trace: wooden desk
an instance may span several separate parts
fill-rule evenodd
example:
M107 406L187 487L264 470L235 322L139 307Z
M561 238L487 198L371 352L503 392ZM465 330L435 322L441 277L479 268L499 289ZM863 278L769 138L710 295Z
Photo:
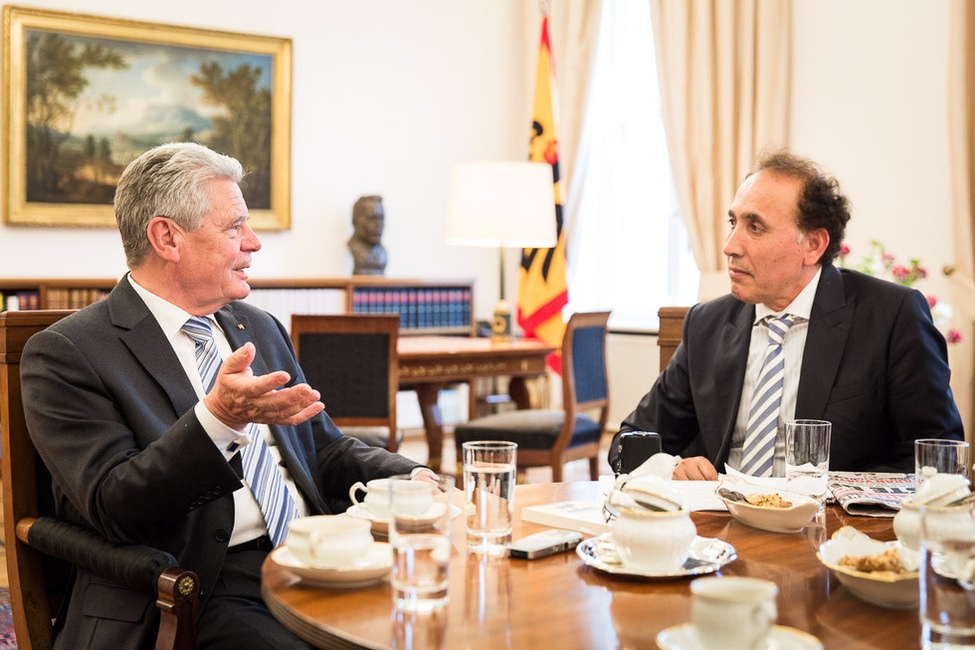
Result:
M524 380L545 374L545 359L555 348L535 339L516 340L509 343L495 343L486 338L440 336L401 336L398 340L399 383L401 388L417 390L429 452L428 466L440 472L443 442L443 427L437 402L438 392L452 382L467 382L471 385L478 377L511 376L509 387L510 395L519 408L530 408L530 397Z
M450 566L449 604L441 615L425 617L394 614L389 582L354 590L307 589L291 574L268 559L263 570L263 595L271 611L291 629L318 647L477 648L654 648L657 632L691 619L690 580L652 581L607 575L585 566L573 552L536 560L485 560L465 554L463 519L455 525L455 553ZM836 529L847 523L878 539L893 539L892 520L850 516L832 505L801 533L787 535L764 532L742 525L726 513L704 512L692 514L700 536L717 537L734 545L739 558L725 567L719 574L760 577L778 584L778 623L813 633L828 649L848 650L917 648L921 632L917 612L880 609L855 598L816 560L815 549ZM516 494L516 511L525 505L564 500L595 499L595 482L519 485ZM525 521L514 526L516 538L545 528Z

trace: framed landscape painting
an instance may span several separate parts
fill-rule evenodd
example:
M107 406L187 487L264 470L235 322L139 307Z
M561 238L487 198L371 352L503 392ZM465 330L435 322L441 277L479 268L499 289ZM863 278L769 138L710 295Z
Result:
M255 228L267 230L290 228L291 39L208 30L10 6L5 6L3 44L3 219L8 224L92 226L115 226L111 199L123 167L145 150L165 142L193 141L239 159L247 173L241 186Z

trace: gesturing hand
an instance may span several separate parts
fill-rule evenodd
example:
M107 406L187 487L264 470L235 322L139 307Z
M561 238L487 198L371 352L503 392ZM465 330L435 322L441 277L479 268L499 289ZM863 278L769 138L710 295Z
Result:
M242 430L248 423L295 425L305 421L325 409L320 399L320 393L304 383L277 390L291 380L289 373L282 371L276 371L256 377L250 367L256 355L256 348L249 341L226 358L219 370L213 387L204 399L204 404L217 419L233 429Z

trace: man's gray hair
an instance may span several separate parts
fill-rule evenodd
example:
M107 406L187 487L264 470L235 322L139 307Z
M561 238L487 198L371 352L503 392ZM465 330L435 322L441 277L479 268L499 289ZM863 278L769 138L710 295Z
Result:
M129 269L135 268L144 263L150 248L146 229L151 220L158 216L168 217L188 232L198 231L211 208L207 184L212 180L223 178L239 184L244 175L241 164L234 158L217 153L202 145L185 142L160 145L147 151L131 162L124 170L118 183L114 200L115 214Z

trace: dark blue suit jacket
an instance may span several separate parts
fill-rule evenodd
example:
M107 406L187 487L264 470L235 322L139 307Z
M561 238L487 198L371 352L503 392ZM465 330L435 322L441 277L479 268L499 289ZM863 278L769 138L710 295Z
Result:
M52 473L57 511L60 517L90 526L114 542L143 544L170 552L183 568L195 571L200 579L204 603L219 573L234 524L233 491L243 486L238 475L206 434L193 410L198 399L173 349L146 306L125 277L104 300L82 310L32 337L25 348L20 366L28 428L39 454ZM348 488L354 482L411 471L418 463L342 435L325 413L295 427L271 426L281 456L312 515L342 512L348 505ZM159 622L153 596L130 591L84 571L77 576L64 627L57 639L59 647L150 648ZM243 302L231 303L215 315L234 350L251 340L258 351L252 366L255 375L285 369L297 384L305 381L285 329L272 316Z
M932 322L927 300L919 292L857 272L828 266L823 269L811 312L798 389L795 418L832 421L830 469L836 471L913 471L913 441L918 438L963 438L961 419L951 393L945 340ZM684 320L682 341L669 364L634 411L624 420L621 430L659 431L665 452L678 455L691 443L721 471L728 455L740 403L755 307L729 295L691 307ZM608 456L612 467L616 466L617 444L615 439Z

